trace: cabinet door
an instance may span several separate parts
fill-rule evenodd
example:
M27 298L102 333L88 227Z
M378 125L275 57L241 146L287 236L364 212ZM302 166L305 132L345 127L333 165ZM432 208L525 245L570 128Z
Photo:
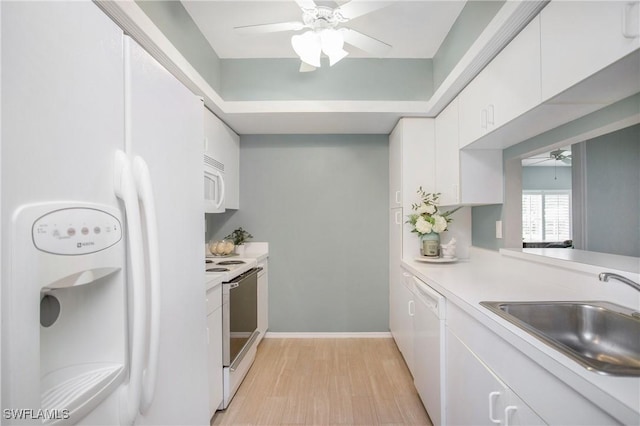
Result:
M399 324L396 342L400 350L411 373L414 374L414 323L413 319L415 312L415 303L414 296L411 290L407 285L405 281L412 280L412 275L403 271L400 281L399 290L399 299L398 303L399 309Z
M390 330L394 338L398 341L402 321L400 317L405 314L406 311L402 305L401 298L401 277L402 271L400 265L402 257L402 208L390 209L389 220L389 311L389 324Z
M458 99L456 98L438 115L435 121L435 144L436 142L435 180L436 192L441 193L440 200L440 205L454 205L459 203L459 150L458 103Z
M489 101L487 107L487 130L491 131L507 123L541 103L540 74L540 18L536 17L516 36L482 72L487 74L487 83L491 87Z
M265 335L268 329L268 261L259 262L258 266L262 267L263 271L259 275L257 284L258 286L258 329L260 333L259 340L261 340Z
M447 329L446 338L446 351L447 355L446 372L446 408L447 424L456 425L545 425L546 423L529 407L478 358L467 346L462 343L454 333Z
M225 208L232 209L239 209L239 167L240 163L239 136L230 128L226 124L221 123L221 135L220 139L221 147L221 157L225 167Z
M491 426L500 423L500 418L506 407L507 397L506 388L462 342L452 332L447 329L446 338L446 352L447 356L446 369L446 413L447 423L451 425L475 425L480 426L484 425Z
M459 97L459 147L464 147L490 132L500 127L538 105L541 101L540 82L540 18L536 17L491 61L461 93Z
M402 206L406 213L410 211L411 205L419 201L417 191L420 186L427 192L435 192L435 119L429 118L403 118L401 122L403 126L402 153Z
M210 417L212 417L217 409L223 401L223 376L222 343L222 309L218 308L207 316L208 348L208 366L209 400L209 407Z
M640 31L639 27L640 3L624 1L553 1L540 12L541 24L541 39L542 99L546 100L581 81L640 47Z
M402 138L403 134L402 129L402 120L396 126L390 135L389 140L389 204L390 208L402 207L401 191L402 181Z

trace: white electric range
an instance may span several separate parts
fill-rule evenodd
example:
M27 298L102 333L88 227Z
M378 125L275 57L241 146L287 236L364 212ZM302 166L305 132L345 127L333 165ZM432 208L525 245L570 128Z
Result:
M245 272L257 266L257 262L256 259L248 258L228 257L212 256L206 256L205 261L205 273L207 277L222 278L222 282L228 282Z
M206 256L205 261L205 273L206 281L213 279L222 280L222 358L223 400L218 409L223 409L227 407L248 371L254 360L257 348L259 332L257 328L257 277L258 271L256 259L248 258Z

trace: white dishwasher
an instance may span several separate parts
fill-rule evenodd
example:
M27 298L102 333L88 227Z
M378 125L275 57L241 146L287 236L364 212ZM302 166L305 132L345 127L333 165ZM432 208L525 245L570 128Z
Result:
M445 413L443 396L445 391L444 362L445 358L445 298L422 281L413 276L416 299L415 304L414 329L415 336L414 345L414 383L422 401L434 425L441 425L446 424L444 417Z

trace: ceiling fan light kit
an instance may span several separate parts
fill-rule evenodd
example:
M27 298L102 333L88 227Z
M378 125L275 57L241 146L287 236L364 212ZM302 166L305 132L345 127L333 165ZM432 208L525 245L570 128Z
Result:
M322 53L329 57L329 63L331 67L349 54L344 48L345 42L363 50L382 56L391 46L357 31L347 28L335 28L340 24L386 6L385 2L361 2L354 0L334 9L324 6L318 6L311 0L296 0L302 11L302 22L288 22L237 27L235 29L246 34L265 32L296 31L306 28L310 29L302 34L296 34L291 37L291 44L295 52L301 60L300 72L306 72L313 71L321 66L320 60Z
M300 58L302 62L315 68L311 69L305 67L305 70L312 71L313 69L321 67L320 59L322 53L328 56L330 61L331 67L349 54L343 49L344 41L342 33L334 29L323 29L319 31L308 31L300 35L296 35L292 36L291 41L293 49Z

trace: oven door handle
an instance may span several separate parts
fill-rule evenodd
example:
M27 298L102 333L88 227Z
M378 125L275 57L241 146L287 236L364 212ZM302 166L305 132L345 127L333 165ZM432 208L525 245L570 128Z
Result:
M229 290L239 287L239 282L233 282L228 284L228 288Z

